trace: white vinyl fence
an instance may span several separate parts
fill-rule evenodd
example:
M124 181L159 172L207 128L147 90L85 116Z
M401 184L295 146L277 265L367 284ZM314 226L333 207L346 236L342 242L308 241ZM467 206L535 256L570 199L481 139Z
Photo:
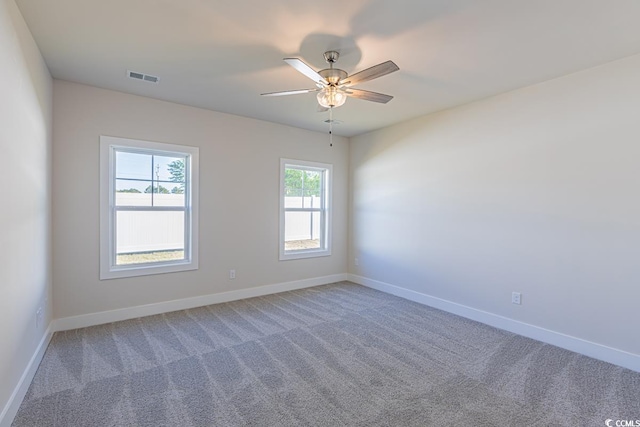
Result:
M319 239L321 230L321 217L320 212L285 212L285 241ZM319 208L321 204L319 197L314 196L312 197L285 197L285 208L307 208L312 207Z
M118 254L184 249L184 214L180 212L161 212L119 211L116 218L117 224L117 231L116 242ZM296 212L287 212L285 219L285 241L318 239L321 231L320 222L320 213ZM143 193L116 193L116 204L123 206L151 206L151 194ZM154 194L154 205L159 206L182 206L184 202L184 194ZM303 201L301 197L285 197L285 207L302 207ZM319 197L304 197L304 207L320 207Z
M117 223L116 250L118 254L156 251L177 250L184 250L184 213L172 211L158 211L154 212L136 211L118 211L116 218ZM116 193L116 204L123 206L151 206L151 193ZM153 194L153 202L154 206L184 206L184 194Z
M184 250L184 212L146 212L120 211L117 215L117 254L155 251Z

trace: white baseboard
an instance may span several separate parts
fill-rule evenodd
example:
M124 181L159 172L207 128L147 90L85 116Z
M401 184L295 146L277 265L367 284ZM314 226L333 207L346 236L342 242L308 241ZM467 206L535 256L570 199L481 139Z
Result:
M379 281L352 274L348 274L349 281L362 285L445 311L501 329L559 347L635 371L640 373L640 355L631 353L557 332L463 305L439 298Z
M6 405L0 414L0 427L10 427L28 390L51 339L53 334L53 321L47 329L27 366Z
M271 294L317 286L347 280L347 274L336 274L327 276L243 289L201 296L120 309L89 314L56 319L53 327L53 331L62 331L104 324L146 316L193 308Z

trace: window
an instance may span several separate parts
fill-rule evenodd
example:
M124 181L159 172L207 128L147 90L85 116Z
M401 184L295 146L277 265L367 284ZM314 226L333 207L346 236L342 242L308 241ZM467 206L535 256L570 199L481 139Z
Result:
M101 228L100 249L100 279L108 279L198 269L198 246L197 242L198 216L198 148L111 137L101 135L100 142L100 224Z
M281 166L280 179L281 183L280 198L280 260L304 258L331 255L330 211L332 166L328 164L285 159L281 159Z

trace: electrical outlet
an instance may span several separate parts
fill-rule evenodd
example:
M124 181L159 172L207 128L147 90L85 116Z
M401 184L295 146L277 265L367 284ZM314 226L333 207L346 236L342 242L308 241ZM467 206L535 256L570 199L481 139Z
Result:
M521 293L517 292L512 292L512 303L514 304L521 305Z
M231 269L230 271L229 269L229 279L235 279L236 277L236 273L235 269Z
M359 259L357 258L355 258L354 263L355 266L359 266Z

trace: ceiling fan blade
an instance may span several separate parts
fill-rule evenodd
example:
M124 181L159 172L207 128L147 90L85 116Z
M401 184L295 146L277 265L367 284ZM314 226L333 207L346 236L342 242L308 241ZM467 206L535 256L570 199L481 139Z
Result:
M344 92L349 96L355 98L381 103L386 103L393 99L393 96L388 95L359 89L355 89L349 88Z
M323 84L328 84L328 82L319 74L308 65L301 60L297 58L284 58L284 61L301 73L317 83Z
M354 74L348 77L344 83L339 83L342 85L351 86L383 76L399 70L399 67L392 61L390 60L371 67Z
M316 92L320 90L315 88L313 89L305 89L297 90L285 91L266 93L260 94L263 96L278 96L291 95L315 92Z

